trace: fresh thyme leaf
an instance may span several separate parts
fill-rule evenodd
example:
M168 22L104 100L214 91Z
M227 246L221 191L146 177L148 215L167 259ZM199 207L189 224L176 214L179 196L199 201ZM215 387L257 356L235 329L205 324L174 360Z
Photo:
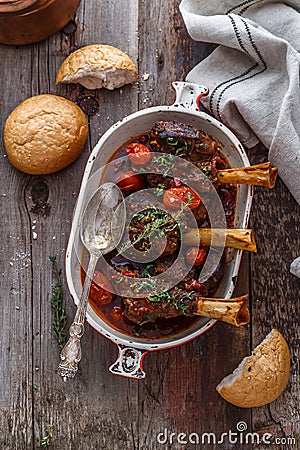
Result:
M161 291L163 292L154 293L154 295L150 296L148 296L148 299L152 302L156 302L154 303L161 302L169 302L170 304L170 300L174 299L173 298L168 291Z
M161 154L163 155L158 155L153 158L153 162L158 164L161 165L167 165L170 161L173 162L172 159L174 158L170 158L168 157L173 155L167 155Z
M121 283L123 281L124 277L123 276L119 276L115 281L117 284Z
M146 172L146 168L142 167L132 167L132 168L131 170L135 172L140 173Z
M208 176L209 175L211 174L211 171L204 166L200 164L199 167L204 174Z
M155 289L157 284L157 280L156 278L152 278L150 277L149 279L143 280L136 279L132 286L130 287L134 288L135 292L139 292L138 293L142 291L146 288L147 289L151 289L151 290Z
M66 342L67 335L66 330L66 325L67 317L65 308L62 304L63 300L63 296L61 278L61 270L57 268L56 256L50 256L49 259L52 264L52 272L56 279L56 283L52 290L52 295L50 299L50 302L53 313L52 328L52 332L58 343L59 349L63 348Z
M46 435L42 438L41 443L41 447L44 448L48 447L49 446L51 441L53 437L54 424L49 424L46 428Z
M189 148L188 144L185 141L183 146L177 148L175 152L175 156L183 158L183 157L187 156Z
M135 336L139 337L140 335L140 334L137 330L133 329L132 330L132 334ZM141 325L140 323L139 325Z
M176 140L172 137L167 137L166 139L166 143L171 146L177 146L178 144L178 140Z
M147 314L145 314L144 319L144 321L140 322L139 325L140 326L144 325L148 323L149 323L150 319L150 316Z
M149 263L151 264L147 264L147 265L144 269L140 274L140 277L151 277L150 270L153 269L154 265L153 263Z
M143 240L149 239L156 231L162 236L169 232L179 229L178 223L174 222L170 216L166 212L159 209L155 207L151 207L139 213L134 214L131 220L135 219L142 220L149 220L149 222L145 224L144 228L133 240L129 240L122 245L119 250L119 253L122 253L132 246Z
M197 143L196 146L201 148L205 149L205 150L209 148L209 145L207 144L201 143Z
M173 302L172 300L173 306L178 310L182 310L184 313L189 307L189 303L192 298L192 297L195 292L196 291L193 291L187 292L181 289L180 288L174 297L173 298Z
M157 185L157 188L155 188L154 193L155 196L159 197L164 194L165 189L164 186L165 185L159 185L161 184Z
M177 149L175 154L177 157L181 157L182 158L186 156L186 152L185 152L184 148L179 148L181 149Z

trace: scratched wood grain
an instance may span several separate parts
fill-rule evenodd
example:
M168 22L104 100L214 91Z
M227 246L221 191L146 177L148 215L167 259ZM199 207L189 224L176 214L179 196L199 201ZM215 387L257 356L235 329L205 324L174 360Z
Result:
M54 281L48 257L55 254L59 266L63 269L65 253L72 215L85 163L91 150L99 138L114 122L139 108L172 103L174 95L170 82L183 79L188 71L210 50L207 46L193 43L187 34L178 10L179 0L151 1L124 0L118 3L105 0L82 1L76 17L60 33L41 43L23 47L0 46L0 100L1 134L6 116L19 102L32 95L47 93L62 95L78 103L86 112L89 122L89 137L83 153L74 164L60 172L46 176L28 176L13 169L6 159L1 138L1 165L0 194L1 220L1 304L2 308L0 336L0 448L6 450L38 449L48 424L54 424L54 433L49 448L58 450L142 450L216 448L220 446L184 444L170 443L169 433L214 433L218 436L230 430L235 431L238 422L244 421L250 429L260 432L267 430L279 436L287 437L297 433L299 378L297 374L297 320L296 307L300 282L288 274L288 264L299 252L299 209L281 182L274 191L257 190L253 209L252 222L259 248L257 256L244 256L236 293L250 292L252 303L252 321L249 327L238 329L220 323L203 336L185 346L147 355L143 365L148 374L145 380L138 382L111 375L106 369L118 356L115 346L88 326L83 341L82 374L66 385L57 375L58 347L51 333L52 317L49 300ZM292 350L293 365L289 388L273 405L251 411L237 408L225 402L215 391L215 387L274 326L284 333ZM71 51L82 46L98 42L115 45L126 51L139 64L140 84L111 92L105 90L89 91L78 85L55 86L55 76L60 63ZM62 281L69 322L75 311L64 280ZM254 162L264 157L264 151L259 149L250 154ZM159 443L157 434L166 431L168 443ZM242 444L245 450L254 447ZM237 448L233 443L225 448ZM143 74L150 74L145 81Z
M252 309L252 346L256 346L273 328L278 329L288 342L291 352L291 373L288 387L278 399L267 406L253 409L252 414L253 429L262 433L270 432L273 436L282 440L282 444L273 447L281 449L299 448L299 394L300 390L299 369L299 344L300 340L299 325L299 302L300 280L289 272L289 267L292 260L299 256L300 246L300 208L280 179L273 190L264 190L256 187L251 222L256 231L256 238L259 252L251 260L251 271L253 296ZM251 161L263 162L266 158L267 151L260 145L251 151Z
M35 343L36 361L33 365L43 362L43 368L35 374L35 381L39 388L35 393L34 404L35 446L37 446L45 432L45 425L53 422L55 426L55 437L52 444L53 448L69 449L78 448L83 449L132 448L132 430L129 419L135 423L138 386L124 379L115 380L107 370L118 354L114 345L88 327L83 340L83 356L81 366L82 375L69 384L65 384L55 373L58 362L58 355L55 343L49 346L51 323L51 316L47 295L36 320L39 325L45 320L47 324L47 338L41 336ZM74 205L87 156L102 134L115 122L127 114L137 109L137 86L128 86L114 92L102 91L89 91L77 86L60 86L56 88L52 79L51 84L54 91L69 98L81 106L88 116L89 122L89 141L86 149L79 161L54 177L53 181L47 182L51 191L51 208L53 212L41 226L45 237L45 251L43 257L38 246L34 257L41 258L45 263L45 255L52 253L59 253L61 266L63 265L64 255ZM52 53L51 74L55 74L58 66L67 55L76 48L93 43L109 43L123 49L136 61L137 57L137 11L132 0L126 0L119 9L106 2L82 2L74 26L44 44ZM39 60L40 73L48 65L47 51L41 50ZM50 270L45 270L43 279L37 282L36 287L51 285ZM73 317L75 309L65 287L69 317ZM56 240L51 242L53 232L56 236Z
M249 352L249 330L245 328L237 330L223 324L218 324L214 328L193 342L181 347L147 355L144 365L149 374L140 387L140 403L139 448L144 449L191 449L196 447L192 444L183 445L177 442L178 433L197 433L201 437L202 433L215 433L217 437L231 429L235 432L238 421L245 421L250 425L250 411L238 409L224 402L216 392L215 387L224 376L230 373L243 356ZM149 80L141 84L141 108L147 105L171 104L174 100L174 93L171 87L171 81L183 80L188 72L206 53L208 47L193 44L186 31L178 9L179 1L165 1L163 8L159 2L154 5L144 1L140 5L139 43L140 73L149 73ZM247 261L243 266L244 277L237 288L242 293L248 292ZM207 448L218 448L213 445L208 445ZM160 441L156 440L158 433L164 433L158 437ZM150 17L145 22L142 17ZM205 444L196 448L206 448ZM175 437L170 437L171 433L175 433ZM166 435L169 439L164 443ZM157 24L155 29L152 24Z
M31 242L29 216L24 200L24 194L29 178L14 170L8 162L1 143L1 194L0 198L1 208L1 315L1 337L0 341L1 351L0 378L0 406L1 410L0 421L1 436L0 443L0 448L30 448L33 442L32 419L32 352L33 330L32 326L33 318L32 291ZM31 62L31 48L25 48L20 51L14 48L1 47L1 59L2 63L0 96L1 100L1 138L4 119L15 106L27 96L27 92L31 90L31 72L23 69ZM20 80L17 90L16 85L11 89L12 80Z

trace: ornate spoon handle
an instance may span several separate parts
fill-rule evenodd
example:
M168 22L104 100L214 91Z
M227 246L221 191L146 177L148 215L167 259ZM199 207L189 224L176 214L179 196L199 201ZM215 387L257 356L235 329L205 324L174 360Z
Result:
M98 260L98 256L92 253L91 253L88 267L80 299L77 308L74 320L70 327L69 332L70 337L68 341L61 351L60 357L61 361L58 368L58 374L66 381L67 379L74 378L78 369L78 364L82 358L80 341L84 333L84 324L86 313L90 288L95 268Z

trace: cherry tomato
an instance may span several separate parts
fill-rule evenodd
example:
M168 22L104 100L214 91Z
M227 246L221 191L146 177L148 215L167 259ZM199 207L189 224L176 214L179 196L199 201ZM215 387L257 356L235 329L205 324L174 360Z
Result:
M122 308L118 306L114 306L111 312L111 318L117 322L123 321L122 320L124 319L123 315Z
M205 248L192 247L187 250L185 257L187 262L197 267L203 265L207 254L207 249Z
M144 186L144 180L143 176L134 172L129 170L120 176L119 180L117 182L118 187L126 193L129 194L133 192L137 191L143 188Z
M97 271L94 272L94 273L89 296L90 297L92 301L99 305L106 305L110 303L113 299L114 298L114 294L108 290L105 289L105 287L108 289L113 290L109 281L104 275Z
M201 204L201 200L197 193L193 190L191 188L182 186L183 187L173 188L169 189L164 192L163 201L164 205L168 208L175 210L181 210L182 204L179 199L185 203L192 210L197 208Z
M126 149L126 153L130 160L133 166L144 166L151 160L152 154L150 149L146 146L141 143L132 143L128 145Z

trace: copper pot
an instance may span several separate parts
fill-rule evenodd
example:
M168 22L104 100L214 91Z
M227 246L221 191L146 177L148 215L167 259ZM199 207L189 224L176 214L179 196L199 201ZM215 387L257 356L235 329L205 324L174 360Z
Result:
M73 17L81 0L0 0L0 43L16 45L28 44L40 41L48 37L63 28Z

